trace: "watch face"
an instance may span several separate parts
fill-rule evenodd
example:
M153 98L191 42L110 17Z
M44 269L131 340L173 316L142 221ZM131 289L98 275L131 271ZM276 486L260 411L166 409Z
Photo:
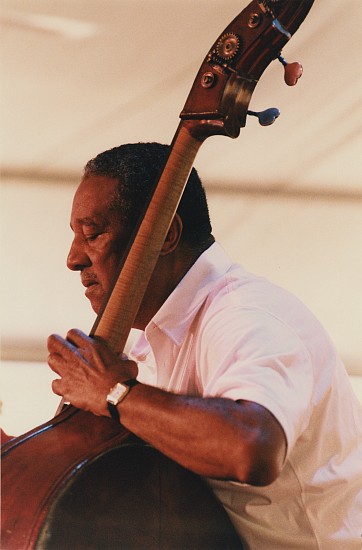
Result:
M111 390L109 394L107 396L107 402L108 402L114 405L117 405L128 392L129 388L121 383L117 383Z

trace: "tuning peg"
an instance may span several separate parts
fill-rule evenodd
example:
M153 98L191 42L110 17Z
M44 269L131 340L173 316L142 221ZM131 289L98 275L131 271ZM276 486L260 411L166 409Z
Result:
M288 63L279 53L278 59L284 67L284 79L285 83L289 86L294 86L302 75L303 71L302 65L298 62Z
M280 113L279 109L275 108L270 108L261 112L249 111L248 109L247 114L249 115L257 117L259 121L259 124L263 126L268 126L274 123L277 117L278 118L280 114Z

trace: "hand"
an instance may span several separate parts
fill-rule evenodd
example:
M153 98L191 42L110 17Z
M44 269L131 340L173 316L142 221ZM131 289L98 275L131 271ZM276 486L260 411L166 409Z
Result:
M87 410L98 416L102 415L109 416L106 399L110 389L118 382L132 378L136 378L138 371L136 363L127 359L126 355L118 356L104 343L86 335L81 330L73 329L67 333L66 339L54 334L48 337L48 363L51 369L62 378L52 381L52 389L54 393L61 396L77 408Z

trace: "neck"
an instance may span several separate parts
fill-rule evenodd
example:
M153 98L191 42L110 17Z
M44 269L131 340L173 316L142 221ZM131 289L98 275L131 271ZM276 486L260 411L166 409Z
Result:
M145 296L135 321L134 327L140 330L144 330L154 316L177 286L199 257L214 241L214 238L212 241L197 250L193 250L180 244L173 253L160 257L157 263L153 274L148 285Z

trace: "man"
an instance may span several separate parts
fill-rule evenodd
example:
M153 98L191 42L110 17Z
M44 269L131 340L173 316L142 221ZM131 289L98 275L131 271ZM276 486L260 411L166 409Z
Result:
M232 263L212 235L205 195L197 174L193 169L177 212L173 220L134 325L142 333L130 352L130 359L117 356L103 344L76 330L69 331L66 340L53 334L49 339L49 366L61 377L53 382L53 390L77 407L99 415L119 417L125 427L185 467L207 478L228 512L234 524L250 548L321 549L357 548L360 542L362 493L361 478L362 451L361 447L362 419L361 409L350 387L347 375L322 326L294 296ZM68 257L68 268L80 272L86 295L95 311L99 311L116 272L118 263L155 179L168 154L168 147L157 144L132 144L106 151L88 163L74 199L71 217L74 238ZM107 406L107 396L114 387L123 392L121 397L118 404Z

